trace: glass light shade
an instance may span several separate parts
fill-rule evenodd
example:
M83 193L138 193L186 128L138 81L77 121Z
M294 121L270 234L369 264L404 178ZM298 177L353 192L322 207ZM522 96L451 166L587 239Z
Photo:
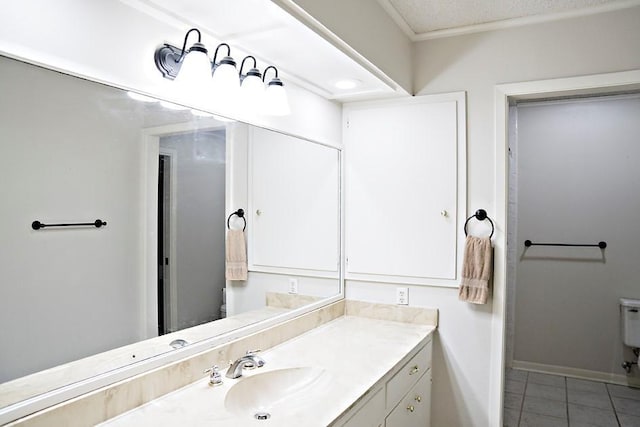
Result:
M197 42L194 45L185 56L182 61L180 69L176 78L175 82L185 89L195 91L201 91L211 83L211 64L207 55L206 49Z
M266 115L281 116L289 115L291 112L287 95L282 83L279 79L275 78L270 81L265 93L263 108Z
M265 89L264 84L258 72L252 73L252 69L244 78L240 87L240 102L243 109L253 112L257 112L263 108Z
M229 57L225 57L215 69L213 75L212 82L213 86L214 96L221 96L225 102L231 96L237 96L240 85L238 73L235 66L235 62Z

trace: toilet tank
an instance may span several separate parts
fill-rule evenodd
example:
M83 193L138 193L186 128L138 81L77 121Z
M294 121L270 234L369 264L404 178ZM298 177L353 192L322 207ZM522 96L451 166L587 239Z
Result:
M623 343L627 346L635 348L640 348L640 300L628 299L620 299Z

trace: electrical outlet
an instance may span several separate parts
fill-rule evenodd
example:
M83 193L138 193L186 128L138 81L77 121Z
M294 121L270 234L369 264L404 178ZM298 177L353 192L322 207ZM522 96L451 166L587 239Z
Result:
M400 288L396 288L396 303L400 305L408 305L409 301L408 288L406 287L398 287Z
M292 294L297 294L298 292L298 279L296 278L289 278L289 293Z

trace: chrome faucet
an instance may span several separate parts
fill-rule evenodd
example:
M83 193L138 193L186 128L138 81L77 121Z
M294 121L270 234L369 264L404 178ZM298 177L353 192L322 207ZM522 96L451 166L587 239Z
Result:
M260 357L255 354L261 350L257 350L253 351L247 351L245 355L237 359L231 364L226 373L226 377L232 379L236 379L242 376L242 372L243 368L252 369L257 367L258 368L262 367L266 362Z

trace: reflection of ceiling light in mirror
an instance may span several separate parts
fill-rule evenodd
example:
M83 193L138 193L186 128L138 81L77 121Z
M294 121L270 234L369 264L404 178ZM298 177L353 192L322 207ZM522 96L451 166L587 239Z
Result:
M192 109L191 112L194 116L203 117L213 117L214 115L200 110L194 109Z
M232 119L222 116L216 115L212 115L214 119L215 119L221 122L236 122L234 121L236 120Z
M128 90L127 94L130 98L138 101L151 103L152 102L157 102L160 100L151 97L134 92Z
M334 82L334 86L339 89L346 90L352 89L356 88L361 85L362 82L356 79L342 79Z
M164 107L165 108L173 110L185 110L188 108L183 106L166 101L160 101L160 105Z

